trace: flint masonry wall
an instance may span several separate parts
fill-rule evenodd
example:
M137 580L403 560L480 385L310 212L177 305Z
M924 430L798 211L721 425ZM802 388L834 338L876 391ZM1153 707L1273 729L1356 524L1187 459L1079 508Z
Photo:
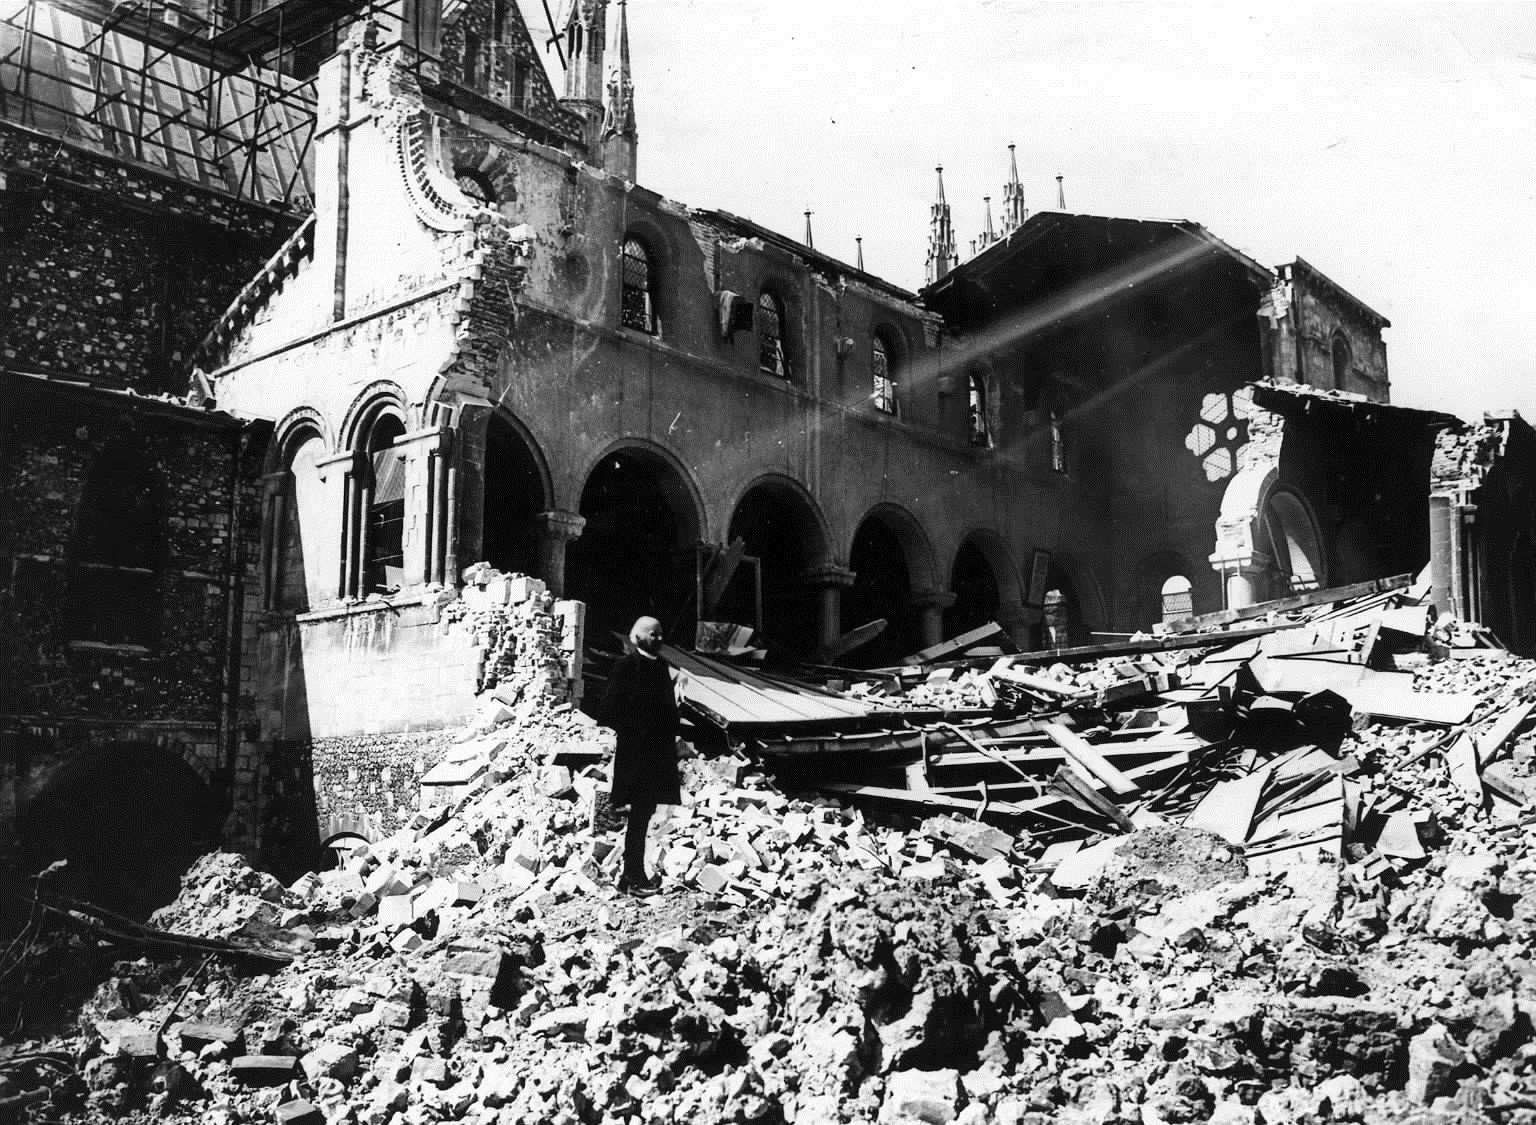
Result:
M298 224L298 219L276 210L237 201L74 148L7 123L0 125L0 308L0 364L20 369L50 371L153 392L185 390L185 362L210 326L262 262Z

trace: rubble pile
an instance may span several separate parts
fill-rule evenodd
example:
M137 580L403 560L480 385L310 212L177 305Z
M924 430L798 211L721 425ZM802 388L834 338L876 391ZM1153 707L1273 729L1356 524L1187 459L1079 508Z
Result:
M726 752L683 762L685 801L652 835L663 894L638 899L615 892L615 822L605 800L609 736L575 711L528 696L494 704L423 780L420 811L407 827L285 887L229 855L205 857L155 923L178 932L263 944L292 958L275 973L203 959L177 972L148 961L120 963L67 1042L21 1045L0 1067L0 1103L47 1119L197 1118L210 1124L417 1125L427 1122L958 1122L968 1125L1381 1122L1536 1122L1536 841L1532 840L1534 663L1491 652L1453 656L1381 636L1398 606L1388 599L1358 646L1359 621L1320 623L1162 652L1039 662L992 657L943 682L1013 684L1030 702L981 726L938 720L921 729L755 731ZM902 787L851 780L793 792L784 763L806 754L827 769L843 753L850 776L906 778Z

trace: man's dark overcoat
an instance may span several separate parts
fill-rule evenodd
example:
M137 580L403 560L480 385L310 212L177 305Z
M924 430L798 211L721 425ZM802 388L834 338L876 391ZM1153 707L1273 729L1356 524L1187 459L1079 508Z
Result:
M611 671L599 721L617 732L611 799L618 806L640 801L675 805L681 802L676 743L679 730L679 716L669 667L660 656L650 657L632 651L615 664Z

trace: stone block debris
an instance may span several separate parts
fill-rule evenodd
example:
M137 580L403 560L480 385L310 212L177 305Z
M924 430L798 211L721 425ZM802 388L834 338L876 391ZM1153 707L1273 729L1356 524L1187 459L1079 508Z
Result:
M1339 607L1315 601L1295 623L1197 635L1202 644L1157 653L1004 658L1028 674L1009 679L988 654L958 676L995 682L1000 703L979 715L933 714L874 681L827 698L871 708L862 729L827 730L784 722L734 730L728 748L697 726L700 753L681 762L686 802L660 816L648 859L662 893L643 899L617 893L617 826L593 815L607 786L606 735L575 712L527 697L499 725L465 730L451 755L476 767L464 787L389 834L285 886L230 854L204 856L153 924L186 937L259 940L290 952L287 964L185 966L122 960L81 1011L81 1033L6 1049L0 1096L33 1096L79 1121L178 1112L212 1121L565 1123L632 1122L1085 1122L1536 1121L1535 818L1516 792L1532 778L1536 664L1493 650L1393 669L1398 653L1363 645L1326 671L1294 672L1375 612L1412 608L1412 590ZM1414 719L1361 712L1349 691L1366 676L1409 676ZM1513 779L1476 795L1455 770L1498 768ZM1393 613L1392 648L1404 649L1407 614ZM1472 706L1448 720L1443 697L1462 695Z

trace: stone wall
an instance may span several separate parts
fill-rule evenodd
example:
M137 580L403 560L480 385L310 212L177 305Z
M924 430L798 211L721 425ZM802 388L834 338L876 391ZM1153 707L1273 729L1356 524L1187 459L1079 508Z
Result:
M276 210L242 203L0 122L0 302L0 365L26 370L49 371L152 392L184 390L187 366L199 341L262 262L297 225L297 218Z
M268 628L259 662L257 714L263 735L259 754L252 748L261 806L250 811L255 831L266 847L283 849L287 832L303 831L303 795L295 789L291 776L308 769L313 778L313 813L322 840L345 832L373 839L396 828L416 810L418 780L484 707L556 708L579 700L584 621L581 603L554 600L538 579L500 573L481 563L467 571L461 597L450 591L426 599L372 600L335 611L301 615L291 628Z
M236 552L231 541L232 485L242 436L232 419L222 426L180 424L176 418L131 413L132 402L115 402L113 396L34 399L16 404L3 438L6 448L0 482L0 613L0 713L141 721L218 722L227 654L228 610ZM93 639L90 620L93 611L112 612L118 607L82 604L103 594L92 582L93 564L76 556L85 528L81 508L91 471L107 448L126 445L136 450L158 493L159 564L141 585L152 601L146 643L112 643Z

